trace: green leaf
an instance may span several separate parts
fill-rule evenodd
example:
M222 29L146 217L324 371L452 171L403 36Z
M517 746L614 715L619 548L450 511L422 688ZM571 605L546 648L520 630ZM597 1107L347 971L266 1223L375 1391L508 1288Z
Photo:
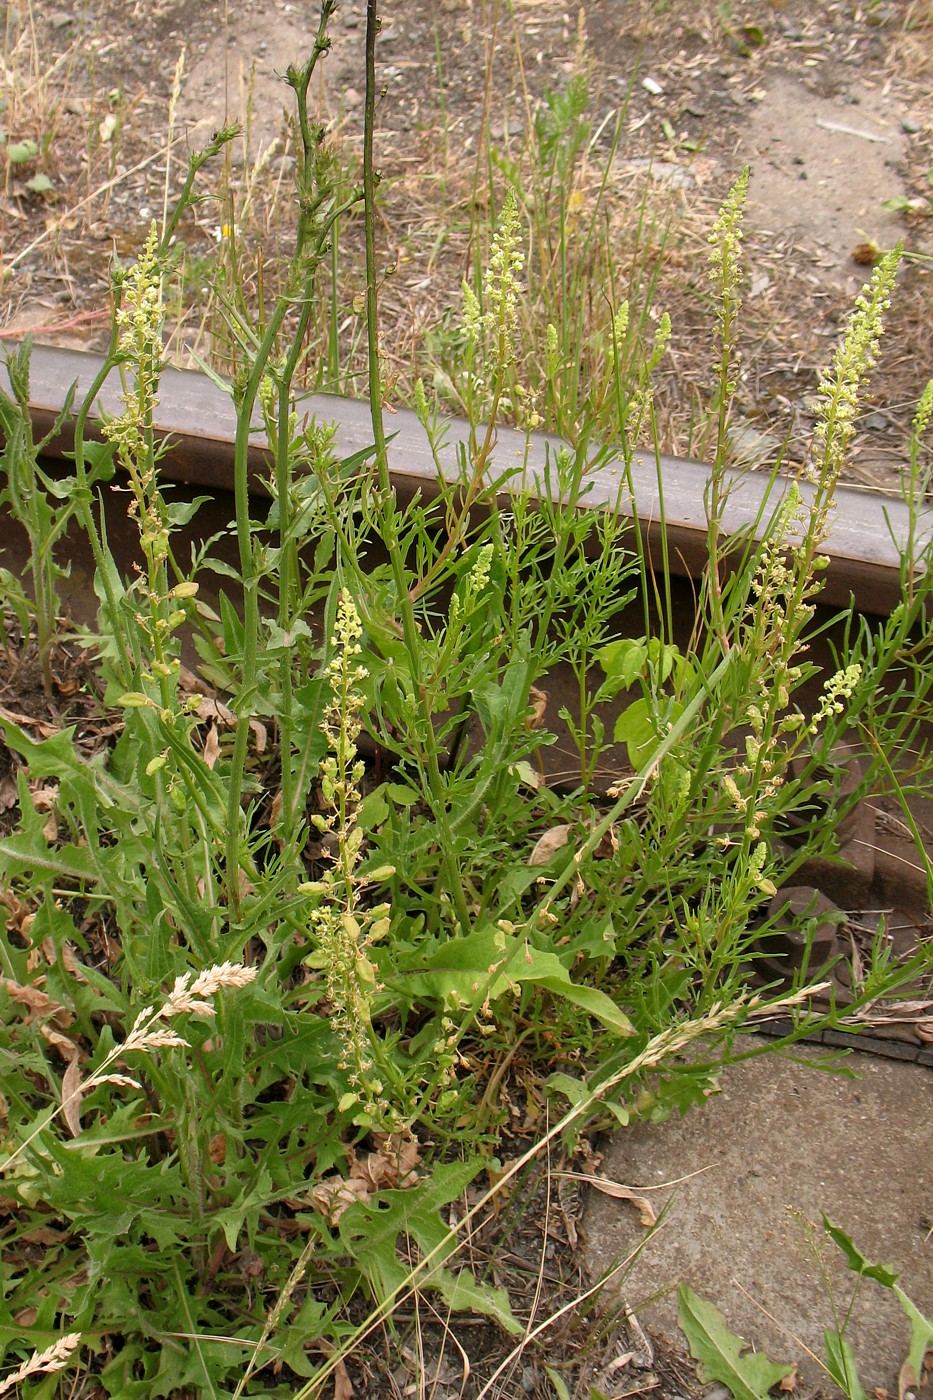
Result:
M603 991L573 983L569 973L555 954L537 949L527 941L488 927L476 930L465 937L434 944L433 948L419 949L416 956L422 970L409 972L401 965L397 966L404 975L397 983L407 996L434 998L455 1009L460 1009L487 995L493 1001L518 985L531 983L582 1008L618 1035L628 1037L635 1034L634 1027L617 1005ZM394 968L380 966L380 974L386 982L392 980Z
M40 172L26 182L26 188L34 193L46 193L53 188L52 182L48 175Z
M696 1295L688 1285L681 1285L678 1292L680 1325L688 1341L691 1355L699 1362L699 1374L702 1381L719 1382L726 1385L736 1400L764 1400L770 1390L793 1371L793 1366L773 1364L764 1354L750 1352L744 1340L731 1333L726 1326L722 1315L714 1305Z
M849 1236L824 1214L822 1218L823 1225L833 1242L838 1246L845 1256L848 1268L863 1277L870 1278L887 1288L893 1288L900 1275L889 1267L869 1262L856 1247Z
M179 528L189 523L202 505L214 498L202 495L187 501L172 501L165 504L166 517L173 528Z
M574 983L561 966L562 976L535 975L523 976L522 981L528 981L579 1007L618 1035L624 1037L632 1037L637 1033L630 1020L606 994L595 988ZM551 959L560 966L558 959L550 954L536 955L532 962L537 963L537 956Z
M551 1366L545 1364L544 1369L546 1374L554 1389L559 1400L571 1400L570 1391L563 1377Z
M435 1165L430 1176L411 1188L380 1192L371 1202L358 1202L348 1209L339 1222L340 1239L368 1278L379 1301L389 1300L405 1289L411 1278L411 1268L399 1255L399 1241L409 1237L416 1242L423 1257L432 1256L431 1270L419 1275L417 1286L436 1288L455 1311L473 1311L493 1318L511 1335L521 1334L524 1326L513 1316L507 1294L501 1288L477 1284L466 1268L456 1273L442 1266L459 1247L459 1240L449 1237L449 1231L439 1211L459 1196L486 1164L482 1158L472 1158L466 1161Z
M894 1285L893 1289L911 1325L911 1342L906 1365L913 1371L913 1376L907 1383L910 1389L918 1385L922 1376L924 1360L928 1348L933 1348L933 1321L924 1316L899 1286Z
M68 845L57 848L41 847L26 836L14 835L0 842L0 868L7 879L13 875L48 873L59 879L68 879L95 884L99 876L90 854L86 848Z
M671 701L667 707L665 719L666 723L659 726L653 718L651 705L645 697L632 702L619 716L614 727L614 741L626 743L629 761L636 770L641 768L658 745L667 727L671 726L683 715L684 707L679 701Z
M578 1107L588 1096L590 1092L584 1081L561 1072L555 1072L546 1079L546 1086L549 1091L561 1093L566 1097L573 1108Z
M610 682L619 688L630 688L642 670L648 656L647 642L633 639L623 639L609 644L597 651L596 658Z
M253 1178L247 1178L235 1202L225 1208L217 1209L212 1213L211 1226L222 1229L228 1248L233 1255L240 1246L240 1237L243 1232L244 1223L250 1218L254 1227L261 1213L266 1207L272 1195L272 1183L269 1174L261 1169Z
M832 1329L826 1329L824 1336L828 1370L836 1382L850 1400L868 1400L861 1384L854 1355L848 1342L842 1334Z
M26 140L8 145L6 149L9 162L15 165L25 164L35 159L40 151L38 146L33 140Z

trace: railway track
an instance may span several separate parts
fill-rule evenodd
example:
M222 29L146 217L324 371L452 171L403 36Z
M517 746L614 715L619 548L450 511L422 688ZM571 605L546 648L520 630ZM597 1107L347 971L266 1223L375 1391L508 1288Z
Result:
M708 543L704 496L708 472L703 463L639 452L627 477L612 460L593 468L586 500L637 517L649 549L658 559L664 533L672 571L681 573L684 615L692 614L693 592L690 580L701 572ZM909 515L905 502L843 486L837 490L837 504L825 550L830 561L821 603L833 612L852 607L868 615L885 616L901 598L901 544L906 538ZM215 523L230 521L235 418L231 397L204 375L168 368L161 378L157 430L168 446L159 468L166 478L210 493L216 500ZM848 906L891 911L892 922L900 921L904 948L929 934L929 907L926 875L916 864L916 852L887 812L863 805L853 837L843 849L844 872L816 871L802 882L834 894L848 886ZM103 361L96 354L34 346L31 359L30 409L37 438L51 432L73 383L79 403L100 372ZM933 1003L921 995L912 1013L856 1031L838 1030L821 1033L822 1043L933 1065ZM384 410L391 478L400 500L429 499L437 492L437 466L414 412ZM557 439L500 428L490 470L491 481L521 482L533 492L545 489L549 456L560 446ZM299 400L299 411L335 426L334 452L341 459L365 453L372 443L369 404L313 393ZM787 485L784 477L735 472L730 479L723 525L726 531L754 531L767 519ZM248 451L251 487L261 493L271 460L258 422ZM441 471L456 480L457 446L466 439L466 424L451 421L440 460ZM96 400L103 415L121 412L119 379L112 374ZM549 675L549 715L558 713L570 676ZM67 421L47 449L49 456L62 458L73 447L73 431ZM933 798L921 802L915 815L920 830L929 830L928 853L933 858ZM933 537L933 510L921 519L921 536ZM547 752L549 764L560 763L560 742ZM93 596L79 566L77 580ZM770 1030L783 1035L789 1027L776 1023ZM547 777L561 781L556 769Z

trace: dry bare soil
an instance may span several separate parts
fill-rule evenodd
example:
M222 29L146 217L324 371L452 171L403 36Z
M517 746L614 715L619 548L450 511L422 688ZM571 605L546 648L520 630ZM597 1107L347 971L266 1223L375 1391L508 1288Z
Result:
M750 5L678 0L593 0L579 8L548 0L431 0L417 4L386 0L379 54L385 325L395 392L405 398L427 333L458 300L476 201L485 198L487 162L515 158L544 90L556 91L581 69L589 80L593 170L605 156L614 114L624 108L623 133L611 167L612 215L621 260L633 256L637 241L657 259L656 307L671 312L675 335L660 386L663 447L703 455L694 427L708 398L713 345L705 239L718 206L743 164L750 163L743 371L737 397L736 448L755 465L769 465L783 442L788 462L802 461L812 426L818 376L875 251L903 239L909 252L879 369L852 456L850 479L867 487L896 489L914 403L930 371L933 226L933 22L928 5L877 0L758 0ZM248 192L247 259L287 242L290 158L282 72L307 53L317 6L278 0L75 0L22 12L7 6L4 127L9 141L34 140L41 150L35 162L8 166L0 210L5 275L1 334L11 337L29 327L45 342L94 346L104 336L111 254L129 257L183 171L187 147L200 147L223 120L239 116L248 128L225 173L185 230L194 284L216 254L226 206L242 208ZM315 98L350 166L360 145L364 0L343 0ZM193 344L204 353L206 328L189 312L172 350L183 363ZM184 54L173 145L166 172L167 116L176 64ZM353 268L346 274L344 326L353 323ZM49 177L44 194L27 188L37 174Z

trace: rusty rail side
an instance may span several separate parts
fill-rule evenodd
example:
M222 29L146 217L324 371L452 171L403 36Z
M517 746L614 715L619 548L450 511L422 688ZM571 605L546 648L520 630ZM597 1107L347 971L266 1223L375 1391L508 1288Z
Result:
M627 476L620 458L592 470L587 502L637 515L655 559L660 558L662 499L671 569L695 576L702 570L707 538L704 495L709 469L695 461L639 451ZM846 607L852 597L861 611L882 614L894 608L900 596L901 546L907 535L908 511L905 502L841 486L825 551L830 560L823 601ZM157 428L172 444L161 466L169 478L218 491L231 489L235 414L231 397L203 374L171 368L162 373ZM79 403L101 367L101 357L87 352L34 346L31 364L31 409L37 434L49 432L73 383ZM413 411L384 411L392 480L402 501L418 493L429 499L437 489L438 471L422 428ZM503 428L498 431L491 476L494 481L522 482L532 490L544 489L548 456L562 445L556 438ZM762 528L786 489L787 477L731 472L723 523L727 532ZM336 426L335 450L342 459L372 446L369 403L325 394L310 394L300 399L300 409ZM468 429L463 420L449 419L439 467L448 479L455 479L458 447L467 441ZM250 446L250 478L258 491L270 465L263 431L258 422ZM97 401L107 415L120 412L118 376L111 375ZM63 455L74 445L67 424L48 454ZM927 510L921 522L923 538L933 537L933 512ZM5 367L0 364L0 382L6 383Z

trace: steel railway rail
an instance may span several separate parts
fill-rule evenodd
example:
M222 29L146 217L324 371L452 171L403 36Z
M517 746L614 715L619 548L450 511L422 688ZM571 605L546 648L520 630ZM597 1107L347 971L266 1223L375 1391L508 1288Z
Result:
M587 506L599 504L637 518L652 557L660 560L663 533L671 570L695 578L702 569L707 547L705 500L709 468L695 461L638 452L628 473L605 452L588 475ZM910 516L905 502L844 486L839 488L825 551L830 561L821 601L836 610L852 607L868 615L884 616L899 602L903 551ZM236 418L232 398L205 375L167 368L160 383L157 430L168 447L159 468L168 479L206 490L220 500L232 490ZM881 899L904 911L917 936L928 936L929 912L925 874L911 864L903 844L872 819L864 822L859 847L871 846L871 871L866 870L864 855L849 855L851 880L865 898ZM384 412L391 477L400 501L436 494L439 468L449 480L457 480L457 448L468 439L466 424L451 419L437 463L415 414L405 409ZM100 372L102 361L97 355L39 346L31 350L30 409L36 437L46 435L58 419L72 384L78 405ZM555 438L503 428L498 431L488 482L540 492L547 489L549 459L561 445ZM734 472L729 474L723 529L727 532L760 533L788 485L785 476ZM299 400L299 412L335 426L334 451L340 460L368 452L372 444L369 403L312 393ZM868 1032L826 1031L821 1038L828 1044L857 1048L933 1066L933 1046L916 1028L928 1011L900 1023L878 1025ZM249 446L250 488L260 493L272 467L263 431L257 421ZM96 400L101 415L121 412L119 378L109 377ZM73 447L73 424L67 420L46 453L61 458ZM933 509L922 513L917 546L933 538ZM554 676L549 710L558 711L563 681ZM692 589L684 584L684 611L692 613ZM223 524L233 514L229 502L218 507ZM933 800L920 815L933 825ZM0 383L7 387L5 366L0 366ZM774 1034L788 1029L775 1024Z

